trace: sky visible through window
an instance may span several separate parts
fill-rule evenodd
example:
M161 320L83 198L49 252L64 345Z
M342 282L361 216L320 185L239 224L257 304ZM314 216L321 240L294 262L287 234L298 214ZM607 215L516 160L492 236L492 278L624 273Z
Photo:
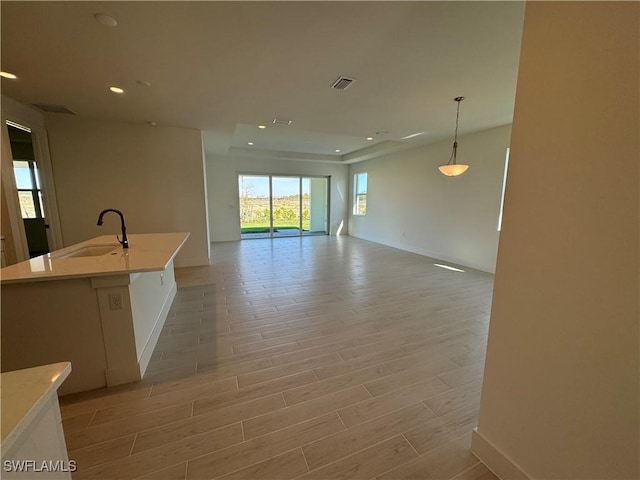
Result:
M248 192L248 196L255 197L269 197L269 186L268 177L243 175L239 177L241 182L240 186L242 191ZM299 182L297 177L273 177L272 182L274 193L278 196L290 196L299 194ZM309 191L309 178L303 178L303 191Z
M18 189L33 189L30 171L27 162L21 162L14 162L14 172Z

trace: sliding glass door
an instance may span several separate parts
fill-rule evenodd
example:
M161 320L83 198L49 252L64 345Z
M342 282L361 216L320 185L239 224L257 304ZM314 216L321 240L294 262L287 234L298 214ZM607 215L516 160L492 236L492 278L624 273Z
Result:
M329 181L328 177L309 177L238 174L241 238L265 238L328 234L328 195Z
M273 237L288 236L299 236L301 231L300 177L272 177L272 203Z
M240 223L242 238L267 238L271 237L271 206L270 177L263 175L239 175L239 193Z

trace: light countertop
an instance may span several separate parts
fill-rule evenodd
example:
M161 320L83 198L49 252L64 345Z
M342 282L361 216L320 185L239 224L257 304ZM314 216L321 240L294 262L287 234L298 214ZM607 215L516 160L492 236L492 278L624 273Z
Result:
M0 269L0 280L2 284L104 276L164 270L185 243L190 234L182 232L180 233L134 234L128 235L129 249L123 249L114 235L104 235L30 260ZM104 247L98 256L72 256L76 253L92 250L85 247Z
M0 374L1 426L1 434L2 450L5 451L11 447L13 443L47 403L51 396L56 394L58 388L71 372L71 365L68 361L4 373Z

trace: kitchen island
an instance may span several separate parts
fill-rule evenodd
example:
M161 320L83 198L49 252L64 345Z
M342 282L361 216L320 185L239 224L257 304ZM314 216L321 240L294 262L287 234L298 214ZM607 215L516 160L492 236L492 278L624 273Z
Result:
M1 294L1 368L3 372L70 360L73 369L67 380L60 388L60 395L136 381L143 377L177 290L173 268L173 259L188 238L189 233L130 234L128 249L123 249L112 235L101 236L0 270Z

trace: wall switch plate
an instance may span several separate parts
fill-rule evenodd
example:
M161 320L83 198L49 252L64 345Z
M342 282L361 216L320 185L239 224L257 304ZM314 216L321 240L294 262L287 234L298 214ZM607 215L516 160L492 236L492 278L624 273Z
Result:
M122 295L118 293L119 294L110 294L108 295L109 305L109 309L111 310L115 310L122 309L123 307L123 302Z

